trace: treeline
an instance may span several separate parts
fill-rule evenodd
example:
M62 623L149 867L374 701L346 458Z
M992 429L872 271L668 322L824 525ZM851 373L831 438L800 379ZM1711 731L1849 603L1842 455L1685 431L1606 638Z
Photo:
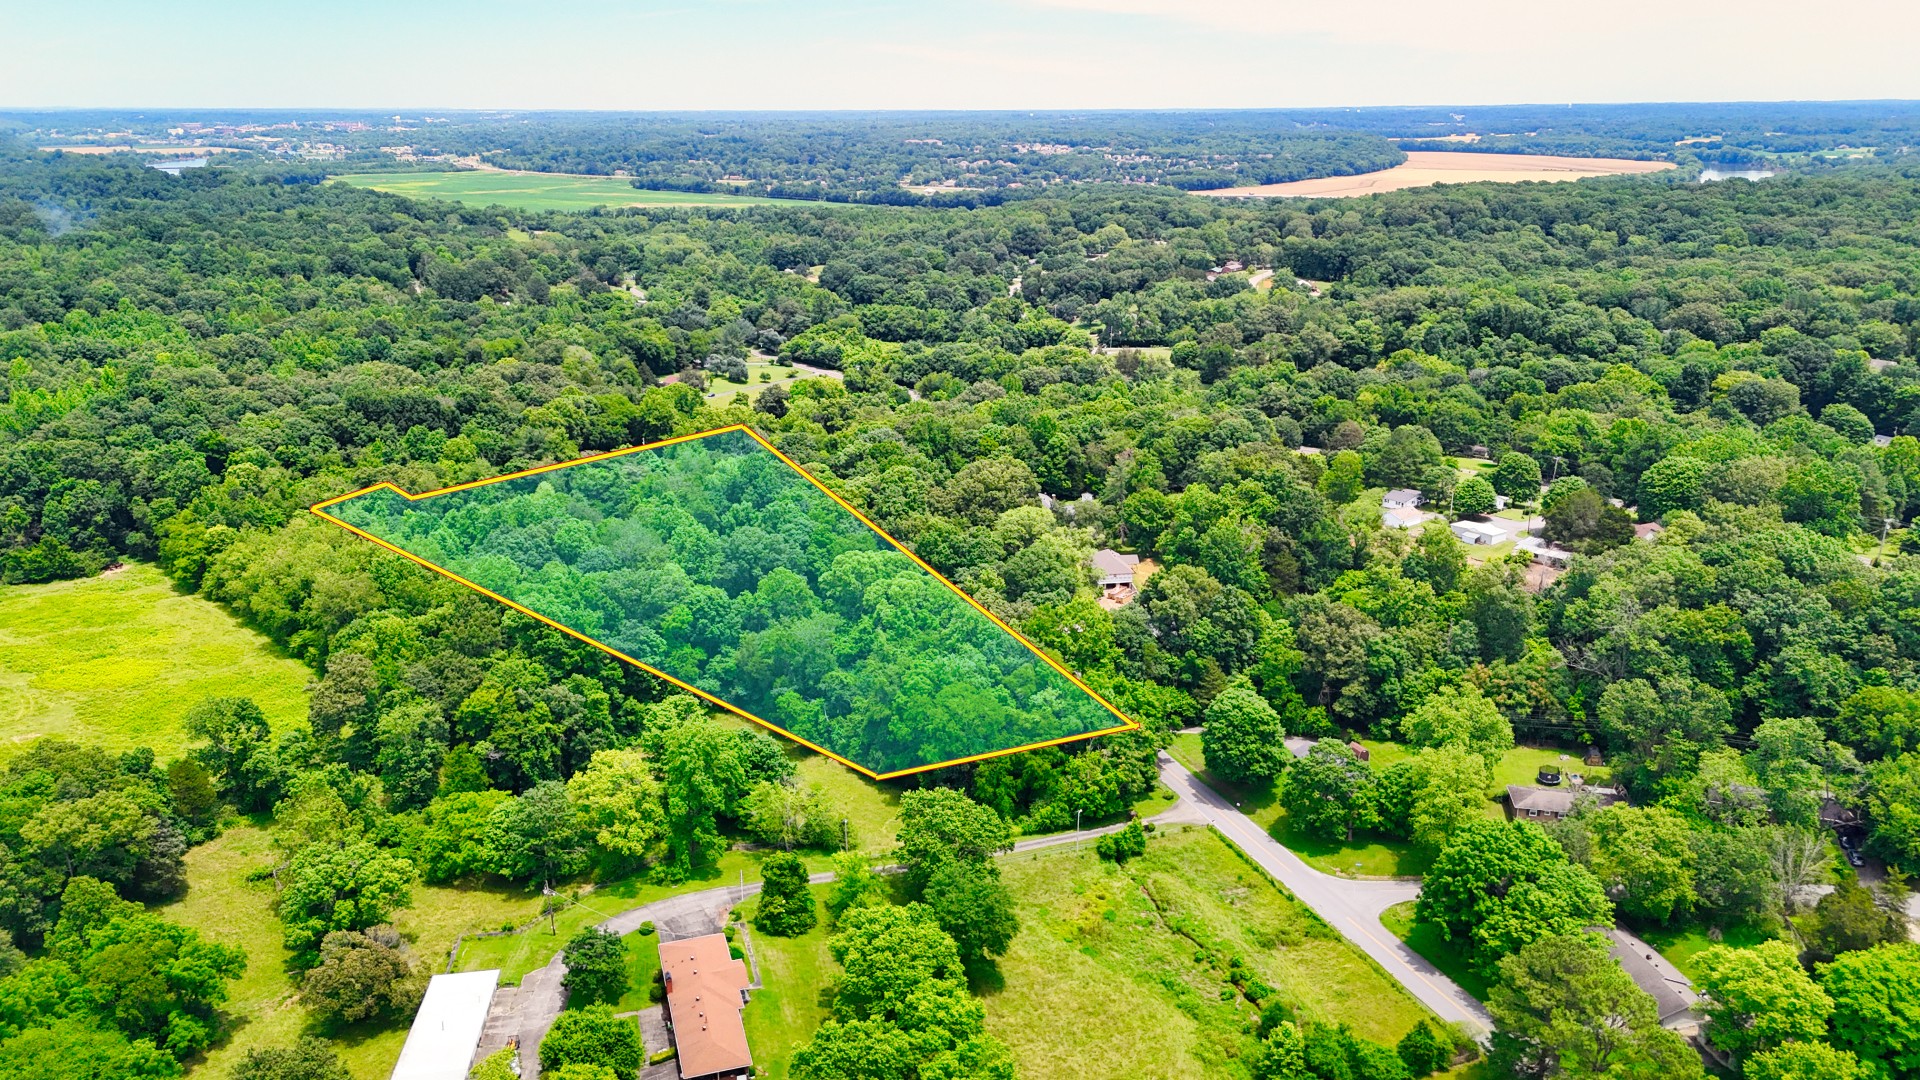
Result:
M1374 171L1403 161L1401 152L1376 135L1309 129L1275 113L1105 113L1096 114L796 114L787 116L665 113L617 117L546 114L533 124L463 119L419 131L423 152L473 154L502 167L555 172L634 176L637 186L681 190L724 189L789 198L898 205L982 206L1065 183L1155 184L1194 189ZM918 192L912 189L942 186L959 191Z

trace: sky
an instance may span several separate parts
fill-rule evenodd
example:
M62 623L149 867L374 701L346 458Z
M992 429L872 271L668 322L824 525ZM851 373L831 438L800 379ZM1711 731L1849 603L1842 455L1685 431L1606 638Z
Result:
M1920 4L1912 0L1850 0L1822 5L1781 0L1314 0L915 0L598 0L592 3L532 3L527 0L305 0L0 0L0 40L9 43L0 72L0 108L130 106L461 109L1035 109L1277 107L1574 102L1920 98Z

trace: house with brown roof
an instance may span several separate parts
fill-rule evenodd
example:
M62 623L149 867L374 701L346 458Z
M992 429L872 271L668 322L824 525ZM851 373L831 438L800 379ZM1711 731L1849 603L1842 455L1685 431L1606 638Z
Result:
M741 1014L749 999L750 980L744 962L732 956L723 933L659 944L663 982L666 990L669 1026L682 1080L732 1080L752 1075L752 1060Z

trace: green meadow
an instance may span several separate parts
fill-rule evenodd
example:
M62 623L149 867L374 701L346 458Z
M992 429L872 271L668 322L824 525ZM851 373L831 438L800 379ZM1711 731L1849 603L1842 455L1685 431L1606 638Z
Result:
M307 710L306 684L314 674L208 600L179 593L157 568L133 563L99 577L48 584L0 586L0 749L47 735L98 745L115 752L148 745L164 760L179 755L185 742L184 717L195 704L210 696L249 696L261 707L277 732L305 721Z
M600 207L728 207L777 204L791 201L721 194L645 190L634 188L626 178L482 171L347 174L332 178L336 182L422 199L433 198L475 205L499 205L514 209L536 211L585 210Z

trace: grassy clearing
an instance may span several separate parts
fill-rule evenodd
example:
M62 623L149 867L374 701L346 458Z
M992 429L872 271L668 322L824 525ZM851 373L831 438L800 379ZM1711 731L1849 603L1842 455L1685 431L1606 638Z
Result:
M1564 748L1519 746L1507 752L1495 768L1486 813L1490 818L1503 819L1505 789L1507 785L1530 786L1536 783L1539 766L1545 764L1555 765L1563 771L1580 772L1591 782L1606 782L1611 774L1605 767L1585 767L1581 752ZM1378 740L1358 740L1369 750L1371 765L1377 772L1413 755L1413 749L1397 742Z
M1233 1074L1251 1043L1244 1026L1254 1010L1227 982L1228 958L1236 956L1310 1020L1350 1022L1361 1034L1392 1043L1426 1013L1416 1001L1245 862L1210 829L1177 828L1153 838L1147 854L1121 870L1089 853L1058 847L1002 861L1003 877L1015 897L1022 928L1007 955L975 981L988 1010L987 1028L1010 1045L1022 1076L1202 1078Z
M729 399L736 393L743 391L755 395L770 386L810 376L794 367L750 360L747 364L748 380L744 383L708 373L708 388L703 395L708 399Z
M1478 1000L1485 1001L1493 983L1474 969L1458 945L1443 938L1435 928L1414 923L1414 902L1410 901L1392 906L1382 913L1381 922L1388 930Z
M1692 981L1701 978L1694 964L1700 953L1719 943L1737 948L1753 947L1778 935L1754 927L1740 926L1727 928L1720 932L1719 940L1714 940L1709 929L1694 922L1668 928L1635 929L1637 934Z
M776 737L794 764L797 776L803 784L820 786L847 819L853 849L871 855L878 855L893 848L899 824L899 790L891 785L873 781L836 761L782 737ZM725 727L764 729L734 714L716 710L713 714L715 721ZM816 856L808 861L820 863L819 869L828 869L826 856Z
M106 576L48 584L0 587L0 747L51 735L119 751L150 745L164 759L177 755L187 741L181 721L192 707L208 696L246 696L258 703L277 732L304 722L307 712L306 684L314 674L208 600L178 593L157 567L130 563Z
M777 205L791 201L721 194L639 190L624 178L486 171L452 172L347 174L331 178L335 182L416 198L448 200L473 205L497 205L519 210L548 211L584 210L599 207L730 207L754 205Z
M753 991L743 1017L758 1077L780 1080L787 1076L788 1062L794 1050L807 1041L828 1015L821 996L829 977L838 971L826 946L832 935L822 908L819 924L810 933L788 939L755 932L750 935L762 987ZM827 886L812 888L817 901L825 900Z
M1325 873L1360 877L1394 877L1418 874L1420 867L1409 845L1401 841L1363 835L1350 842L1331 841L1312 836L1294 828L1270 785L1241 786L1229 783L1206 770L1199 734L1176 734L1168 752L1218 792L1235 803L1253 821L1312 866ZM1376 755L1373 762L1376 769L1384 767Z
M307 1017L297 1004L284 968L287 953L281 943L281 925L271 910L275 892L271 882L248 882L248 873L276 861L267 831L248 824L230 828L221 836L188 852L185 858L190 888L184 897L158 909L160 915L198 931L204 938L243 949L249 963L243 978L233 985L225 1009L234 1028L230 1041L214 1049L194 1071L197 1075L222 1076L250 1049L289 1044L301 1031Z

